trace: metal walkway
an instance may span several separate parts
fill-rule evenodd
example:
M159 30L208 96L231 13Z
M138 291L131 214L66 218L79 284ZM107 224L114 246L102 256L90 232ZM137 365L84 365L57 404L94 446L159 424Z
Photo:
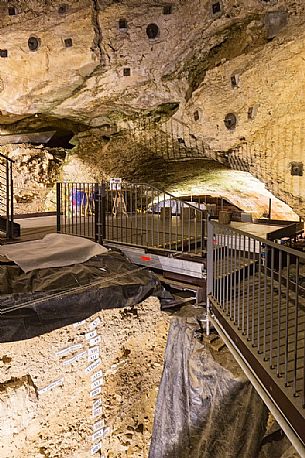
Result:
M244 361L263 396L267 395L267 403L289 438L297 448L301 456L305 456L305 288L305 254L230 227L211 221L208 225L208 301L210 320L220 332L228 345L236 356Z
M193 203L183 201L171 195L149 186L121 183L114 186L108 183L93 184L75 183L59 183L57 187L57 229L61 232L90 237L111 246L120 246L133 261L161 271L173 274L171 281L189 276L188 280L199 287L198 301L202 301L206 285L207 298L207 332L210 324L214 325L287 435L301 455L305 457L305 254L268 240L268 229L266 225L256 226L255 230L266 234L266 238L237 229L236 224L222 225L215 221L207 221L206 210ZM274 237L289 233L291 225L274 228Z

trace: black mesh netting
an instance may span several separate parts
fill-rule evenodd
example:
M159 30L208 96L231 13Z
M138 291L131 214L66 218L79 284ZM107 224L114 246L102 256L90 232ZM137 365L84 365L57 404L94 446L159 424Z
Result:
M0 343L30 338L86 318L102 309L131 306L140 302L152 294L161 298L165 294L154 274L129 262L120 252L110 252L92 258L86 262L65 267L37 269L25 274L17 265L0 265Z
M227 349L214 352L196 338L196 331L199 327L196 317L186 317L180 316L174 318L170 329L165 356L165 364L157 401L149 458L257 458L262 439L264 435L268 413L267 409L256 392Z

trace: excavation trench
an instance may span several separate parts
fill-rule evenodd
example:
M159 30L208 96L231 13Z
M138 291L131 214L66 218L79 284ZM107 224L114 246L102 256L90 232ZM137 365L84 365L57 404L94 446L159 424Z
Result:
M131 457L138 458L220 458L224 456L255 458L274 458L273 450L265 452L261 447L267 430L268 410L215 331L208 338L204 332L204 307L191 305L183 307L179 312L165 312L161 305L168 304L168 296L153 273L131 263L117 251L108 251L99 245L81 238L72 237L74 247L77 239L80 246L67 258L62 245L51 244L52 237L66 246L71 236L55 234L48 238L45 258L40 251L44 241L30 242L28 250L20 259L21 244L2 247L0 254L6 254L8 259L0 265L1 284L0 357L0 458L55 458L59 457L84 458L89 454L115 458ZM83 243L88 249L106 251L83 260L87 255ZM54 266L55 246L60 251L56 261L60 266ZM284 442L283 450L290 445ZM48 256L51 249L53 257Z

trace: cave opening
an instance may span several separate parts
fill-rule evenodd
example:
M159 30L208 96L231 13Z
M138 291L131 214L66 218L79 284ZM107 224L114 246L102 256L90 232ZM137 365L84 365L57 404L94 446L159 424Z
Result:
M70 149L74 148L74 145L70 143L70 141L73 137L74 136L74 132L70 130L60 129L59 128L46 144L47 147L54 148L62 148L70 150Z

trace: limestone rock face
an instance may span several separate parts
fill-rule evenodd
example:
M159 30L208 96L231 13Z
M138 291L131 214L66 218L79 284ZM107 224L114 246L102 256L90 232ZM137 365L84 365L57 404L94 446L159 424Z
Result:
M14 187L15 213L21 214L45 211L52 211L56 208L55 203L55 195L48 196L53 189L55 182L59 179L61 167L66 155L65 149L54 148L45 148L41 146L24 145L7 145L2 147L2 152L14 161L13 173Z
M146 1L130 0L70 0L65 2L36 0L11 2L2 0L0 23L0 134L15 133L44 128L51 123L65 126L74 122L74 133L86 131L90 135L90 129L101 129L101 135L105 125L119 125L122 120L131 119L140 113L152 113L161 108L179 107L174 116L190 129L193 135L205 144L208 156L238 168L239 161L246 165L246 169L265 182L270 190L288 203L301 215L305 215L304 192L304 179L294 166L303 160L303 128L304 112L302 100L305 29L305 6L303 0L199 0Z

